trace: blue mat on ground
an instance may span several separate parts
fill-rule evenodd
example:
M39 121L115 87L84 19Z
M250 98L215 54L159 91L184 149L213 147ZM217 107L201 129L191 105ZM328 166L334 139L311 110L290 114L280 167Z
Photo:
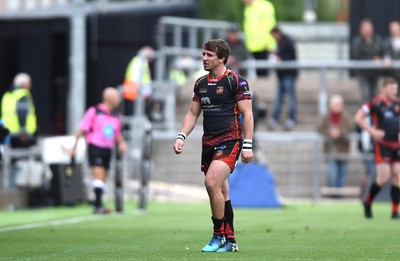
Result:
M269 169L265 165L256 163L251 163L247 164L238 164L233 173L229 178L230 193L230 197L232 201L232 205L235 207L252 207L273 208L277 208L282 206L276 189L273 177Z

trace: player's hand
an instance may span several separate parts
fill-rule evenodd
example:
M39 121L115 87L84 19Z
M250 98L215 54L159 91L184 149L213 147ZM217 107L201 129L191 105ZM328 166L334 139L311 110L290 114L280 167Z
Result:
M175 143L173 147L175 154L179 154L182 153L184 144L184 141L180 139L176 139Z
M253 159L254 155L253 157L253 151L251 150L244 150L246 151L242 151L241 156L241 158L242 162L246 163L250 163Z
M372 129L370 133L370 134L374 140L379 142L380 141L382 140L385 135L385 132L383 130L377 129Z

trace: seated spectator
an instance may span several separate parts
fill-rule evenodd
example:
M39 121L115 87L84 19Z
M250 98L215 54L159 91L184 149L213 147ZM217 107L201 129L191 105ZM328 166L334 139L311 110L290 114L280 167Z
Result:
M372 23L369 19L365 19L361 21L359 29L359 34L355 36L352 42L352 58L356 60L377 61L381 61L383 57L384 53L384 47L382 38L378 35L374 33L374 28ZM362 97L361 98L360 104L368 100L372 100L376 94L377 82L378 79L381 75L381 71L372 69L364 70L364 69L357 72L359 78Z
M400 60L400 22L396 21L392 21L389 25L389 30L390 34L387 39L386 38L384 44L385 54L385 59L389 59L390 62L394 60ZM390 76L395 77L397 81L400 81L400 69L395 69L390 71Z
M354 125L352 119L349 114L345 111L343 98L339 95L335 95L330 98L329 111L326 115L321 118L317 126L317 131L326 137L326 140L324 148L325 153L328 153L329 164L328 168L327 183L327 187L343 187L345 183L345 179L347 175L347 154L349 151L349 141L347 137L354 129Z
M236 24L231 24L227 32L227 36L226 41L228 44L230 48L231 53L230 54L227 62L226 67L235 71L244 76L245 76L246 72L246 71L243 67L242 62L245 61L250 58L250 55L248 51L244 41L242 40Z

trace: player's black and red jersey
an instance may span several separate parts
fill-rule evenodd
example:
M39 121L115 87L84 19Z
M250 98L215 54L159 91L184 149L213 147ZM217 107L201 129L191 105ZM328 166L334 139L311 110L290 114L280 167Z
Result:
M227 69L223 75L216 79L210 78L209 74L199 78L195 83L193 97L193 101L200 103L202 107L204 120L203 123L203 144L212 146L219 144L223 141L232 140L237 140L242 139L242 128L239 119L240 113L237 104L238 101L247 99L251 99L251 92L247 81L241 76L231 70Z
M373 100L364 104L362 109L366 115L371 115L372 120L375 128L383 130L385 133L383 140L378 143L387 147L398 149L400 146L399 138L400 124L400 100L390 101L381 96L376 96Z

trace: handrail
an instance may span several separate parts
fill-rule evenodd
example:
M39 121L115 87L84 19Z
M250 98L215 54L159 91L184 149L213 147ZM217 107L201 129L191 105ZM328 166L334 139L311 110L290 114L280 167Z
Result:
M328 96L327 71L335 69L340 70L368 70L372 69L381 70L400 69L400 60L387 61L355 60L322 60L318 61L314 60L302 61L303 60L295 61L284 61L274 62L267 60L257 60L251 59L243 62L243 66L247 69L248 76L249 79L253 79L255 69L286 69L319 70L319 83L318 112L320 116L327 112ZM201 68L201 62L199 61L198 63L186 64L185 68L181 67L175 67L178 69L196 69ZM175 49L167 49L167 51L171 51Z

